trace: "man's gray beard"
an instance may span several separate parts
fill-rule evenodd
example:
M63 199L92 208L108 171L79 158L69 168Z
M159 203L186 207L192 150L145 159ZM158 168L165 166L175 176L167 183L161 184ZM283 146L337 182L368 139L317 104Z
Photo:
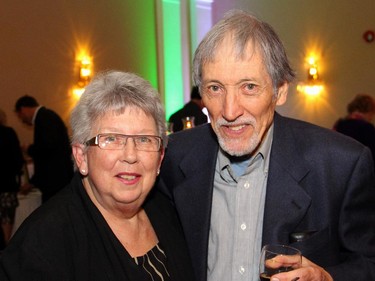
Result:
M218 141L221 148L227 153L232 156L239 157L252 154L256 149L258 146L260 142L259 136L257 132L254 132L248 141L248 142L244 148L240 151L231 149L225 144L227 143L224 138L222 138L219 134L218 137Z

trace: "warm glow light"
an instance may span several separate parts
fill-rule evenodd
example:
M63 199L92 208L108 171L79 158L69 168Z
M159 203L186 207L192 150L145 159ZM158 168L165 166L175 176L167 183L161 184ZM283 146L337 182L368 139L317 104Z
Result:
M91 77L92 69L91 71L92 65L92 61L90 57L86 55L82 55L79 59L79 82L80 86L85 86L89 81Z
M300 83L297 87L297 89L298 91L303 93L308 96L314 97L315 96L319 96L324 89L324 86L321 84L306 84Z
M87 66L89 66L91 64L91 60L90 57L87 56L83 56L81 59L81 64Z
M73 94L76 99L79 99L83 93L85 89L85 88L76 87L72 89L73 93Z
M75 57L74 55L72 66L72 78L71 85L68 90L68 93L70 101L71 110L75 105L80 98L83 93L85 88L92 78L94 72L93 61L93 57L90 53L90 48L88 43L84 44L81 42L76 44L76 47L74 51Z
M80 69L80 73L81 77L89 77L91 74L91 70L88 68L83 67Z
M90 82L93 71L92 70L92 59L89 55L88 56L86 51L82 50L81 50L77 56L78 74L78 80L72 91L75 99L79 99L82 94L84 91L86 85Z
M304 92L306 92L304 93L310 96L318 96L323 89L323 86L321 85L314 85L312 86L305 86Z
M324 89L323 84L320 80L319 77L318 68L317 57L315 54L311 54L306 58L307 66L307 81L305 82L300 82L297 86L297 90L302 93L303 93L307 96L312 97L316 97L320 95Z
M86 51L82 48L78 53L77 51L76 60L76 70L78 74L78 78L75 85L73 86L71 90L72 96L74 100L75 101L79 100L84 91L86 86L90 81L92 76L93 70L93 62L92 57L89 56L87 51Z
M83 57L80 62L81 66L80 67L80 75L83 77L89 77L91 73L91 61L89 57Z
M317 73L317 68L315 67L311 67L309 70L309 74L312 76L316 75Z
M317 80L319 76L318 75L317 59L316 58L314 55L311 55L307 60L309 65L308 68L308 79Z

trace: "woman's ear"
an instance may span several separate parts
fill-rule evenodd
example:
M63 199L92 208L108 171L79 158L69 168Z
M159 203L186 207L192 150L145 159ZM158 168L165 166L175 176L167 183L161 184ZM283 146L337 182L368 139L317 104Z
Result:
M161 151L160 157L160 161L159 166L160 166L162 162L165 155L165 148L163 147Z
M86 155L85 146L82 144L73 144L72 146L72 150L73 156L75 160L76 165L82 175L84 175L84 176L88 174L88 168Z
M160 152L160 157L158 167L157 174L159 174L161 165L165 154L165 148L163 147Z

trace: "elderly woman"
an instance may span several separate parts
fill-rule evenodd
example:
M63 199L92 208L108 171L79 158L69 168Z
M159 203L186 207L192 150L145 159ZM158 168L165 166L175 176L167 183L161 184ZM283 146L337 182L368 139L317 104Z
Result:
M72 148L76 167L78 171L70 184L57 195L31 215L20 228L2 255L0 280L137 280L141 281L154 280L193 280L191 264L188 252L176 213L168 200L156 191L152 191L164 153L166 142L166 132L164 111L158 94L147 81L133 74L120 72L107 72L99 75L88 86L71 115L72 139Z

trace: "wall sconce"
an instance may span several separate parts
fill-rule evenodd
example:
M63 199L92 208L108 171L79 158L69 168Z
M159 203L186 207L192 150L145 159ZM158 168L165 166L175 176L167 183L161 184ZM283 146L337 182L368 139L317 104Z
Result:
M86 86L90 81L92 76L92 59L87 55L80 55L80 56L77 61L78 65L78 79L77 83L73 89L73 93L78 99L82 94Z
M311 80L317 80L319 77L318 72L318 68L316 63L315 58L311 57L310 59L309 57L309 62L308 75L308 79Z
M79 62L79 77L78 84L79 86L84 87L88 84L91 78L92 70L92 63L90 57L86 56L85 56L81 58Z
M316 57L312 56L308 58L308 62L307 81L305 82L300 82L297 86L297 90L309 96L318 96L323 90L324 89L322 81L319 79L319 75L317 62Z

